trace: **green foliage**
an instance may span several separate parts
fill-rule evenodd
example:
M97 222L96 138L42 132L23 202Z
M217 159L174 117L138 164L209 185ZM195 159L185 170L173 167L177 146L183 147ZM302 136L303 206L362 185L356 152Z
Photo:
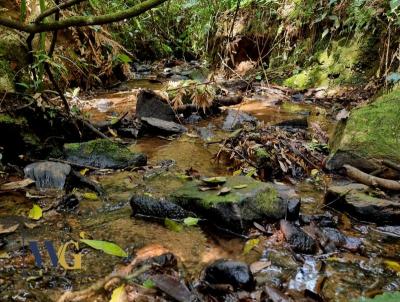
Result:
M100 250L106 253L107 254L116 256L121 257L127 257L128 255L124 250L117 245L113 243L104 241L97 240L93 240L81 239L81 243L82 242L95 249Z
M400 301L400 292L387 292L380 295L376 296L373 298L361 298L357 300L353 301L354 302L396 302Z

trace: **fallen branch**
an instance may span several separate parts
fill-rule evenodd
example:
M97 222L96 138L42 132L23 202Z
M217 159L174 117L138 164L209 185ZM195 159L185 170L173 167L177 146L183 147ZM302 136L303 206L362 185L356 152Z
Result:
M348 177L358 182L369 186L378 187L389 190L398 191L400 191L400 182L392 180L381 178L367 174L356 168L350 165L344 165L345 170Z
M388 167L395 170L400 172L400 165L397 164L391 161L387 160L382 160L382 162L381 163L387 167Z

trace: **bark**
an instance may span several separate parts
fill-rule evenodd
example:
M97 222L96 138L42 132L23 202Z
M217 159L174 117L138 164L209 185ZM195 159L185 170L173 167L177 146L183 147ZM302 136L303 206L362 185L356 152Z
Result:
M398 191L400 191L400 182L392 180L390 180L373 176L363 172L356 168L350 165L345 165L342 167L344 167L349 178L350 178L358 182L369 186L378 187L389 190Z
M32 24L24 24L18 21L6 18L0 18L0 25L10 28L33 34L38 33L59 30L65 29L71 27L78 27L94 25L102 25L120 21L134 17L139 15L167 1L168 0L147 0L136 5L129 9L109 14L97 16L75 16L63 20L44 23Z

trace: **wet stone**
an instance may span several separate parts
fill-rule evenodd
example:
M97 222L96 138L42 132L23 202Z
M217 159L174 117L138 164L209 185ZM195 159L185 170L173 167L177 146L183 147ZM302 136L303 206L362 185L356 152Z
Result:
M100 139L81 143L64 144L64 152L68 161L84 166L90 166L103 169L113 169L124 168L130 166L144 166L147 162L147 156L141 153L135 153L129 150L128 148L121 146L106 139Z
M187 132L187 128L177 123L156 118L148 117L142 117L141 120L146 128L150 131L157 131L170 134L180 134L186 132Z
M55 162L45 161L47 162L41 162L33 163L25 167L24 172L26 177L34 180L38 189L63 189L65 185L67 177L71 171L71 165Z
M222 127L223 129L228 131L230 130L234 130L240 128L243 124L248 123L254 124L257 122L257 118L254 117L246 113L237 110L229 109L227 111L227 115L224 122Z
M232 285L234 289L252 290L254 286L254 279L252 274L248 265L242 262L227 260L218 260L208 266L204 271L203 280L213 285L222 284L227 284Z
M300 228L285 220L281 220L280 224L281 230L290 246L294 251L300 253L311 254L316 251L316 243L314 239L307 234Z
M375 197L371 195L369 187L361 184L350 184L343 186L332 186L328 188L325 198L325 202L337 208L348 212L353 216L362 220L374 222L380 225L384 224L391 225L398 225L400 220L400 203L385 199Z
M162 120L171 122L175 121L175 114L170 105L169 105L158 95L154 92L149 90L141 90L139 93L136 106L136 115L141 118L154 118Z
M182 219L189 217L193 217L196 216L192 213L183 209L183 208L176 204L166 200L161 200L146 196L133 196L130 200L130 205L132 209L132 214L159 218Z

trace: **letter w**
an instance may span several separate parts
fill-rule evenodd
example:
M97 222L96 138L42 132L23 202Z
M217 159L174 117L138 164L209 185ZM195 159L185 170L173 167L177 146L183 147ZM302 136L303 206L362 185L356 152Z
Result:
M40 252L37 241L30 241L29 244L30 249L33 254L35 258L35 262L37 267L42 268L43 264L42 258ZM57 254L53 245L51 241L46 240L45 242L45 246L47 250L51 260L53 268L58 266L58 259Z

